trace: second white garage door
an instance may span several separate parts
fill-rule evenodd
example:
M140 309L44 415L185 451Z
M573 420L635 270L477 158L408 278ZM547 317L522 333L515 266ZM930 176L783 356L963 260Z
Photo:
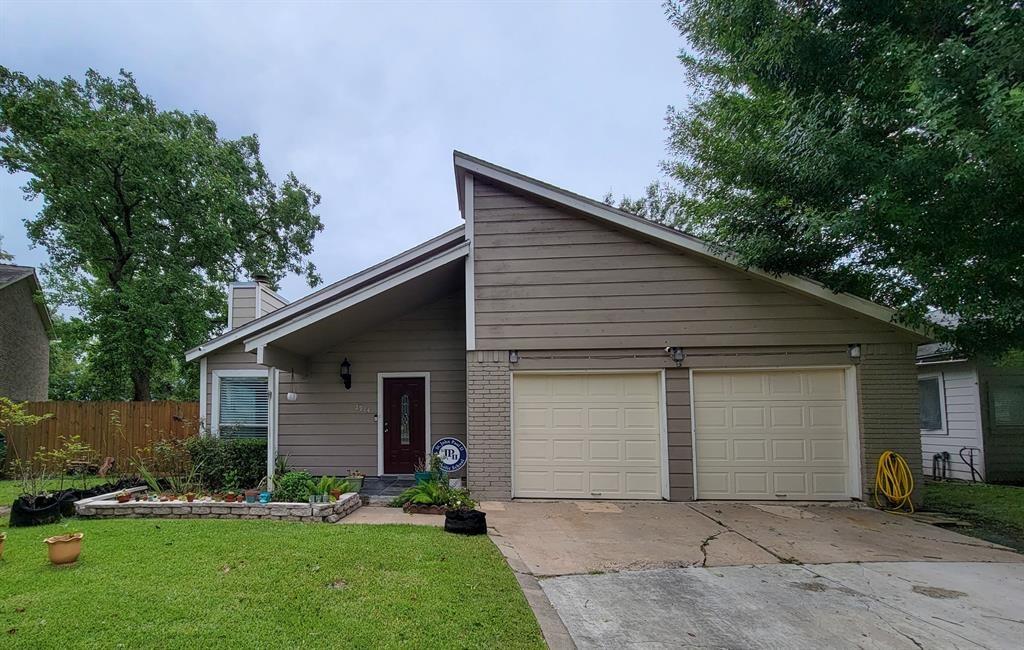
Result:
M662 497L661 383L659 374L618 373L614 374L515 374L513 380L513 425L514 497L589 499L658 499Z
M696 481L698 499L723 499L838 500L851 496L847 387L843 368L775 371L694 371L693 378Z

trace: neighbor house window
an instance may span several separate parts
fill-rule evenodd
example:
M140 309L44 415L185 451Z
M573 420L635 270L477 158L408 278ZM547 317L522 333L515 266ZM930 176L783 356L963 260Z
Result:
M258 370L238 371L215 371L214 378L213 430L215 435L227 438L266 438L268 430L269 410L268 382L266 372Z
M924 431L943 431L942 394L942 384L939 376L933 376L919 379L920 419L920 429Z
M995 426L1015 426L1024 425L1024 384L1004 384L990 386L990 396L992 421Z

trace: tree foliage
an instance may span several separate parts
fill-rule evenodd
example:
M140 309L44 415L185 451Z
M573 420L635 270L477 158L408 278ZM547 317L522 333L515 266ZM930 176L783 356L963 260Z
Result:
M875 2L860 0L775 1L767 0L690 0L666 5L669 18L690 45L679 56L696 95L685 109L668 111L670 158L663 168L678 186L671 201L671 220L735 253L741 262L773 272L812 276L835 290L849 291L896 308L898 320L919 326L932 308L959 316L959 327L939 335L969 351L998 353L1024 345L1024 14L1014 2L952 0Z
M31 174L24 188L27 198L43 197L41 212L25 221L31 242L45 247L51 259L43 271L55 302L75 307L81 313L76 334L87 345L88 370L108 384L101 390L110 397L130 385L125 397L143 400L153 395L155 377L180 377L184 351L206 340L225 321L225 283L246 275L265 274L275 283L288 271L306 276L312 286L320 281L308 257L322 224L314 211L320 197L291 174L275 185L261 161L259 144L255 134L232 140L219 137L215 123L204 114L158 110L154 101L139 90L133 77L123 70L116 79L88 70L83 83L71 77L58 81L26 76L0 67L0 160L8 171Z

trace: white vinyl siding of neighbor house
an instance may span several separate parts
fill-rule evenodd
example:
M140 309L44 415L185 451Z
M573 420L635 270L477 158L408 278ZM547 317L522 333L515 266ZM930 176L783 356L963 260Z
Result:
M936 378L942 391L942 426L938 430L921 430L923 468L925 475L931 476L933 455L948 452L950 456L950 478L970 480L971 474L968 466L960 457L960 450L965 447L975 447L975 469L984 476L984 452L982 438L978 377L974 364L966 362L954 364L939 364L920 367L919 379Z
M769 282L686 253L642 240L636 233L627 233L478 180L474 182L473 217L476 349L519 350L685 346L812 345L910 341L907 335L885 324L781 288Z

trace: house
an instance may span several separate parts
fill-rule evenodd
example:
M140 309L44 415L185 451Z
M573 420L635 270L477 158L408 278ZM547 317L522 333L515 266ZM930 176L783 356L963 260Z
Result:
M267 306L254 321L236 316L231 329L186 355L201 364L201 410L214 434L268 436L268 469L277 453L315 474L339 474L356 468L370 475L407 474L440 437L457 437L468 447L465 479L477 498L723 499L836 500L865 497L873 486L876 458L888 448L903 454L920 480L921 462L915 349L926 337L892 322L890 310L859 298L833 292L809 280L743 269L696 238L456 151L453 171L463 224L412 249L289 304Z
M945 458L946 478L1020 484L1024 483L1024 368L999 366L986 359L966 357L947 344L932 343L918 347L917 363L920 398L920 429L925 474L942 478Z
M53 325L48 311L41 298L41 287L34 268L0 263L0 395L16 401L41 401L47 399L49 376L49 342L54 336Z

